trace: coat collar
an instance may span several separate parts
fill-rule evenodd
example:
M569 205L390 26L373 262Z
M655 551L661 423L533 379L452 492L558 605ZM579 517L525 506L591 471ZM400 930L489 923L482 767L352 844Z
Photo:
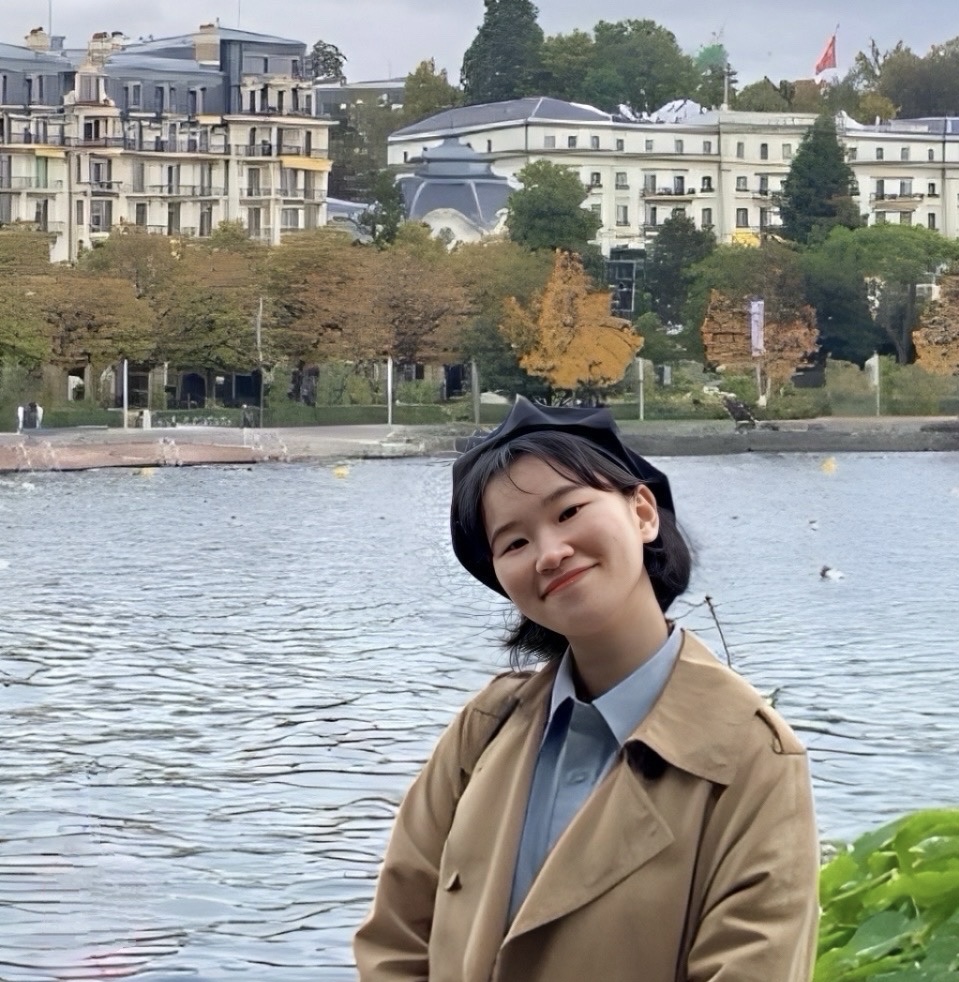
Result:
M675 841L673 833L652 802L642 776L630 766L618 766L601 782L552 850L506 934L504 946L516 937L582 907L636 871ZM728 785L734 776L737 747L741 745L741 731L756 711L756 697L748 685L731 674L700 641L685 630L678 660L660 698L626 742L648 746L672 766L711 782ZM509 809L510 819L500 826L498 860L492 872L499 885L491 892L507 897L535 758L548 705L555 665L532 676L517 692L518 702L512 718L489 750L511 755L511 767L522 772L522 779L514 783ZM520 742L519 733L525 728L527 738ZM537 738L529 739L531 727Z

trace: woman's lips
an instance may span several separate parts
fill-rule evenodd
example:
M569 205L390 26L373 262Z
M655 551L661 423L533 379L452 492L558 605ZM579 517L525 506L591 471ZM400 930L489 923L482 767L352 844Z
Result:
M577 579L584 573L589 570L592 566L583 566L568 571L548 583L543 593L544 598L562 588Z

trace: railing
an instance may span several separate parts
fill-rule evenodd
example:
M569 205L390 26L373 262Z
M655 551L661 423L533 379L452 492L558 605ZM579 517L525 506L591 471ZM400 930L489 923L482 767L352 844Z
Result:
M227 192L221 187L213 187L205 185L199 185L173 184L165 183L157 185L150 185L148 192L141 190L135 193L148 193L163 196L198 198L211 197L221 197Z
M189 153L194 154L229 155L231 147L227 144L217 146L205 145L195 138L191 138L176 140L169 140L161 138L147 139L142 140L126 136L124 140L124 150L147 153Z
M22 176L13 176L0 179L0 190L61 190L63 187L63 180L52 181L48 179Z
M281 187L279 190L279 197L286 199L299 199L311 201L324 201L326 196L320 189L299 187Z
M889 193L875 192L870 194L869 198L870 202L879 201L904 201L908 203L921 200L926 196L923 193L913 192Z
M274 145L268 142L243 145L234 145L233 150L235 156L246 157L270 157L275 156L275 150Z
M0 145L28 145L51 146L67 146L66 139L61 133L57 133L41 138L34 134L29 132L19 132L17 133L9 133L0 140Z
M64 137L62 145L70 147L91 148L116 148L123 149L125 144L125 137L99 137L95 138L73 137Z
M123 181L105 180L92 180L87 182L81 182L81 184L86 184L93 193L119 194L123 186Z
M641 192L642 196L647 198L658 197L692 197L696 193L695 188L690 187L682 189L670 188L665 188L653 189L644 187Z
M269 198L273 196L273 189L270 187L263 187L257 188L251 187L241 188L240 194L241 198Z
M263 242L272 242L273 236L273 231L271 227L262 227L256 230L250 230L248 234L251 239Z

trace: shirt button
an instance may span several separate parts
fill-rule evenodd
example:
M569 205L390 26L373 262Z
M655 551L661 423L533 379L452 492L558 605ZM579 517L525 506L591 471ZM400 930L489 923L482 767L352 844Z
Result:
M578 770L570 773L568 779L568 784L578 784L584 782L587 778L587 773L583 770Z

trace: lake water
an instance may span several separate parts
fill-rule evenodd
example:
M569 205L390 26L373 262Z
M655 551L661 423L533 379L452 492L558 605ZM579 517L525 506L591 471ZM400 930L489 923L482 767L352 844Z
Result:
M354 461L346 471L310 465L28 474L0 478L0 971L3 982L132 977L148 982L187 979L310 982L351 978L349 939L371 896L376 868L396 804L446 720L505 660L494 643L505 613L501 604L457 566L447 544L448 460ZM959 554L959 454L685 457L662 461L700 561L693 588L672 612L723 652L704 597L712 596L735 666L762 690L779 689L778 706L810 746L822 835L846 839L904 811L959 799ZM843 580L822 580L823 564L844 572Z

